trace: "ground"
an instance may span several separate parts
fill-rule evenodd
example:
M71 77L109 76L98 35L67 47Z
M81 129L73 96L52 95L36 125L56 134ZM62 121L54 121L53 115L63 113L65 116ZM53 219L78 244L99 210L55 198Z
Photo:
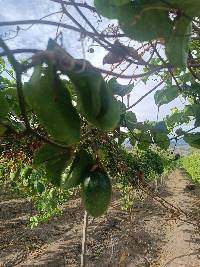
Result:
M87 245L87 266L124 267L196 267L200 266L200 233L198 226L200 219L200 191L198 188L190 191L187 187L190 181L186 174L181 170L175 170L165 179L157 194L175 206L181 208L182 212L188 213L189 217L181 216L178 220L176 215L170 210L163 207L160 203L148 196L143 200L136 200L131 212L126 212L121 210L118 199L118 195L114 194L112 203L107 214L98 219L89 218L88 236ZM0 266L8 267L17 266L21 267L42 266L62 267L67 266L73 267L80 266L81 243L82 231L82 224L84 213L80 199L78 197L71 200L64 206L64 214L53 219L48 223L42 223L36 228L32 230L27 226L29 218L30 205L26 200L20 199L2 194L0 197Z

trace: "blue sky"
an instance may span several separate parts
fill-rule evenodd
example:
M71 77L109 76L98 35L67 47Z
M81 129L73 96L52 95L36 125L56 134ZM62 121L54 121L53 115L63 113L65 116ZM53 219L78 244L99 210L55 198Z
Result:
M50 13L59 11L60 7L58 4L45 0L0 0L0 21L6 21L30 19L38 19ZM24 47L45 49L47 42L50 37L55 39L56 27L52 27L41 25L35 25L28 30L21 30L16 38L12 39L7 42L10 48L26 48ZM147 119L156 120L157 112L157 108L154 103L153 94L151 94L133 109L139 121ZM64 38L63 42L67 51L77 58L83 58L83 54L80 41L80 35L69 30L63 30ZM135 87L131 96L130 103L134 103L137 99L143 95L154 86L157 84L151 80L145 85L141 82ZM98 67L102 67L102 59L106 52L103 48L95 47L95 53L93 54L86 53L86 58L91 61L92 64ZM175 106L180 107L184 106L184 99L179 98L166 105L161 108L159 118L160 118L169 113L170 109ZM5 39L5 32L9 33L9 30L15 31L17 27L0 27L0 35ZM85 25L78 15L73 9L73 7L69 7L68 12L69 10L84 27ZM91 13L87 13L86 15L92 22L95 27L96 20ZM105 19L99 26L100 29L104 29L108 25L109 21ZM57 21L60 19L61 14L57 14L48 18ZM63 18L63 22L66 22L72 26L74 24L68 20L70 19ZM83 45L87 46L92 42L85 39ZM27 29L29 25L23 25L22 28ZM90 5L94 1L85 1ZM122 84L128 82L120 80ZM9 37L14 36L12 31Z

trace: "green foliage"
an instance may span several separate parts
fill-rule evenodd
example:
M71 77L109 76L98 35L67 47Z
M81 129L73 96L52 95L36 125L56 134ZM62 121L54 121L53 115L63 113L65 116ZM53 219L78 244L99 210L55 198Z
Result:
M128 163L126 165L131 166L134 171L130 168L123 173L117 173L116 186L121 194L121 199L120 201L123 209L128 210L132 207L136 198L138 197L142 198L142 193L137 190L137 186L136 182L137 174L134 170L140 170L144 172L144 179L146 182L150 182L161 177L165 175L176 166L176 162L174 160L174 155L167 151L165 151L156 146L152 146L146 150L134 149L129 153L124 151L123 156L123 160ZM129 179L126 178L129 177Z
M6 126L5 126L1 124L0 125L0 136L3 136L7 129Z
M200 104L198 103L199 104L193 103L195 104L187 105L186 105L184 110L187 115L187 116L192 117L195 119L195 125L197 128L200 124Z
M137 119L135 113L134 113L131 111L127 111L124 115L124 120L125 124L124 126L128 128L129 131L135 130L133 129L136 127Z
M95 0L95 6L100 13L106 17L119 20L120 26L127 36L139 41L146 41L167 36L169 36L171 29L171 23L168 14L169 8L166 8L166 10L163 10L163 5L161 1L145 1L146 0L133 2L129 1L128 3L121 6L113 5L109 1L105 1ZM147 31L146 25L148 25L148 29Z
M158 132L154 134L154 138L155 144L157 144L160 148L164 149L168 149L170 144L170 142L169 138L166 133L160 132Z
M186 124L190 122L190 117L186 109L180 110L178 108L174 108L173 110L172 108L172 113L166 116L165 120L168 130L171 131L177 126L181 125L185 123L186 123Z
M144 170L145 174L145 179L148 180L154 180L156 176L158 176L162 174L166 170L171 168L174 164L173 160L173 156L168 152L165 152L161 149L157 147L152 147L147 150L133 150L132 154L137 156L138 164L138 169Z
M171 4L174 6L174 7L182 9L186 15L191 16L199 16L200 14L200 4L198 0L190 0L192 1L185 0L181 1L183 0L171 0L167 2Z
M43 164L45 168L46 172L46 176L51 183L56 186L60 186L61 184L61 177L63 172L69 163L71 156L71 150L70 148L66 149L50 144L45 144L36 152L33 161L34 166L36 167L39 165Z
M175 19L173 32L172 33L169 38L166 39L166 54L170 62L173 66L186 67L187 65L187 61L189 49L189 44L192 26L191 28L191 20L186 17L177 17L179 18Z
M180 67L186 67L189 43L190 39L192 18L199 15L199 4L198 0L190 1L173 0L169 1L142 0L132 1L124 1L119 3L115 1L95 0L94 2L96 9L104 16L113 19L118 19L120 27L127 36L138 41L148 41L161 38L165 39L166 50L166 54L169 60L170 64ZM170 17L170 13L174 9L179 9L179 15L175 14L175 18Z
M52 186L46 178L46 173L43 167L39 167L36 169L32 169L32 167L19 161L17 163L17 170L12 169L13 165L13 162L4 161L1 157L0 162L0 171L1 175L0 184L3 189L7 191L11 194L15 193L22 197L26 198L30 200L34 206L34 215L32 215L32 210L30 210L30 216L31 214L30 223L31 227L35 227L42 221L47 221L52 218L52 217L61 213L61 205L69 199L73 192L65 189L59 188Z
M70 198L73 194L73 191L65 190L58 188L53 187L53 188L50 187L41 193L34 196L33 200L35 209L38 212L30 218L30 224L31 228L36 227L40 222L44 222L48 221L53 217L62 214L62 204L66 203Z
M193 153L190 155L186 156L181 159L181 163L183 167L191 177L193 181L198 183L199 185L200 183L200 156L199 152L195 152L197 153Z
M167 104L173 100L178 97L178 95L177 86L173 85L175 86L170 85L172 86L169 86L157 91L156 92L154 95L155 104L159 107L165 104Z
M131 0L110 0L108 1L110 5L117 6L121 6L127 3L131 2Z
M184 136L184 138L183 138L185 142L187 142L191 147L200 148L200 133L189 133L183 132Z
M1 102L0 109L0 119L2 119L6 117L9 111L9 105L6 99L5 98L5 97L2 91L0 91L0 104Z

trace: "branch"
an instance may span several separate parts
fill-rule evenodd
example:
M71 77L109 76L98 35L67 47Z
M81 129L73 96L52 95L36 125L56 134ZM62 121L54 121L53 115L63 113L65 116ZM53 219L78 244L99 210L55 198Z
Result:
M105 74L120 78L131 79L135 79L144 77L149 75L155 72L155 70L152 70L148 72L144 73L137 74L133 75L125 75L111 71L95 67L93 67L94 72L104 73Z
M200 28L194 23L192 23L192 26L195 31L200 32Z
M71 0L72 3L74 3L74 6L77 11L79 14L85 21L90 27L93 31L93 32L97 34L97 36L99 35L98 31L96 29L92 24L87 18L76 4L74 0ZM107 40L104 40L104 42L105 42L109 45L110 45L109 41L108 43Z
M143 73L134 75L125 75L107 70L99 68L93 66L87 61L83 60L75 59L70 55L63 49L59 49L55 49L57 50L54 52L44 51L35 56L34 61L28 64L22 66L22 70L25 71L30 68L34 67L36 65L40 64L49 60L52 61L52 57L54 59L56 63L59 70L65 75L67 71L72 70L76 72L77 70L80 74L80 71L87 71L95 73L102 73L120 78L133 79L141 78L142 77L147 76L155 72L154 68L148 72ZM71 69L71 68L73 64L73 69Z
M19 49L9 50L11 54L15 54L28 53L35 53L42 52L42 50L38 49L20 48L22 49ZM3 52L0 52L0 57L7 56L7 54L4 50Z
M96 11L95 7L93 7L89 5L86 3L77 3L68 1L56 0L50 0L50 1L61 4L70 5L77 7L82 7L87 9L93 12L97 12Z
M18 21L8 21L0 22L0 27L5 26L23 25L32 24L40 24L49 25L57 27L60 26L60 27L72 30L76 32L82 33L82 31L80 29L70 25L64 24L66 23L61 23L53 21L45 20L20 20ZM126 35L122 34L117 34L119 35L113 34L107 34L99 33L99 36L101 37L112 38L119 37L123 37ZM97 34L90 32L85 30L84 33L90 37L97 36Z
M144 95L135 102L135 103L130 106L131 107L126 108L126 111L132 108L138 104L140 102L147 96L157 89L160 85L164 83L164 81L162 81L159 83Z
M66 14L77 24L80 28L75 27L67 24L53 21L45 20L26 20L12 21L0 22L0 27L5 26L19 25L30 24L38 24L49 25L57 27L61 27L63 28L72 30L81 34L83 34L92 38L93 39L107 50L110 51L115 46L103 38L115 38L120 36L121 37L125 35L108 34L104 34L96 32L90 32L86 30L67 12ZM151 65L147 63L147 64L150 68L154 68L154 72L155 71L158 69L165 68L171 68L171 66L166 65L166 64L162 66L155 65ZM126 57L126 61L130 63L135 63L134 61L127 58ZM98 40L100 39L111 47L108 47L102 43L102 42ZM143 65L145 64L138 63L137 64ZM198 67L200 65L199 63Z

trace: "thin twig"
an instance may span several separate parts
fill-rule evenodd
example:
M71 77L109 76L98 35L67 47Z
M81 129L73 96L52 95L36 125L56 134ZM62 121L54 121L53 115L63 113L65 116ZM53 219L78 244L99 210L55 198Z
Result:
M56 30L56 35L55 40L57 40L59 33L59 29L60 25L59 24ZM59 22L60 24L62 20L64 15L63 10L60 18Z
M66 9L64 4L62 2L62 5L63 13L70 18L72 22L80 28L81 34L86 35L87 35L87 32L83 26L69 13ZM94 33L91 34L96 34L92 36L93 40L97 43L103 47L107 50L111 50L109 49L110 48L108 47L113 45L107 41L106 42L103 38L103 41L107 43L107 45L110 45L108 46L107 46L103 43L101 41L99 37L98 39L99 34L96 30L96 28L94 32ZM83 15L81 16L85 18L87 22L89 22L82 13L83 12L79 11L81 13L78 13Z
M172 77L176 85L179 92L182 92L182 89L173 73L172 69L168 67L168 65L165 61L161 56L152 42L150 42L151 46L158 57L163 64L167 66L168 70Z
M69 1L57 0L51 0L49 1L55 2L61 4L62 4L62 3L66 5L70 5L74 6L81 7L85 8L93 12L97 12L96 11L95 7L93 7L85 3L77 3Z
M132 108L142 101L143 99L154 91L161 85L165 82L163 81L162 81L159 83L149 91L140 98L134 103L130 106L127 108L125 109L128 110Z
M92 24L83 13L77 5L74 5L75 8L79 14L85 21L90 27L97 36L99 35L98 31L96 29ZM110 43L105 39L103 40L109 47L113 44ZM75 1L73 0L70 1L75 4ZM100 45L103 45L101 44L103 43L99 42ZM96 41L97 43L97 40Z
M76 32L82 33L82 32L79 28L63 23L61 23L53 21L47 20L42 20L37 19L33 20L27 20L9 21L4 21L0 22L0 27L5 26L21 25L32 24L40 24L49 25L57 27L60 25L60 27L75 31ZM115 38L124 37L124 34L107 34L99 33L98 35L99 37L108 38ZM97 34L92 32L86 31L85 29L84 33L90 37L97 36Z

